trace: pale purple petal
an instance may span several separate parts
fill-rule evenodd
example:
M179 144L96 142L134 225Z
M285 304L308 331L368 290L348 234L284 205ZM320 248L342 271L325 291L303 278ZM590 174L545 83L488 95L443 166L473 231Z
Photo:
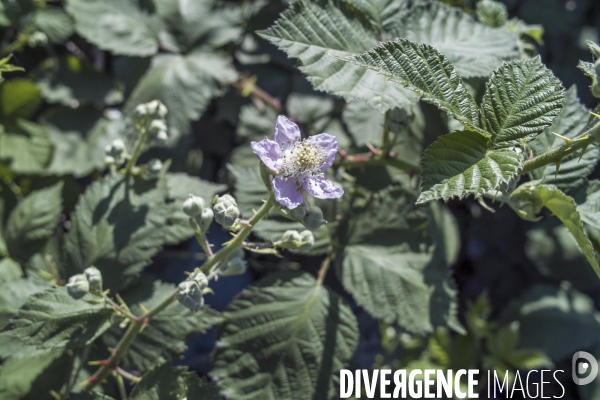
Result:
M320 179L310 178L304 183L303 187L308 193L317 198L322 199L327 199L338 198L342 197L344 193L343 189L338 186L332 182L326 179Z
M274 134L274 140L280 145L282 150L286 150L288 148L301 138L300 130L297 124L294 123L284 116L278 116L275 127Z
M288 208L291 209L295 208L301 204L304 200L304 196L299 190L296 183L293 179L284 179L276 176L273 180L273 189L275 198L279 203Z
M326 155L325 162L321 169L324 171L329 168L330 168L334 161L338 151L338 141L336 137L332 135L325 133L324 133L309 137L310 141L319 145L325 149Z
M258 155L261 160L267 167L276 172L280 170L283 166L283 155L280 147L275 141L268 139L264 139L259 142L251 142L250 145L254 153Z

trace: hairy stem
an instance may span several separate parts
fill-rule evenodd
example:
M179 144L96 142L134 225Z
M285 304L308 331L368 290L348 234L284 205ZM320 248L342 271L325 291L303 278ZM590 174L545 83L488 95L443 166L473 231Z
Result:
M549 164L558 164L566 156L576 152L579 150L585 151L588 146L596 142L595 138L587 133L553 150L535 157L532 159L525 162L523 169L520 174L522 175Z
M171 295L166 298L160 303L140 316L133 319L128 329L117 345L110 357L106 360L86 383L84 390L89 391L93 389L96 385L106 379L117 366L120 360L144 325L154 316L169 306L176 299L177 291L174 291ZM202 271L206 273L214 266L227 257L232 251L241 246L244 241L258 222L265 217L273 206L275 201L272 195L269 198L249 221L249 225L244 227L236 236L232 241L216 253L208 258L202 267Z
M317 286L321 286L323 284L324 280L324 279L329 268L331 263L331 255L328 255L323 261L317 275Z
M231 84L236 88L246 95L247 92L251 96L261 100L275 110L276 112L281 113L283 112L283 108L280 100L272 96L262 89L255 85L254 81L251 79L241 79Z
M133 152L126 165L125 169L125 173L127 176L131 174L131 172L137 161L141 153L145 139L145 128L143 128L140 130L138 138L135 144Z

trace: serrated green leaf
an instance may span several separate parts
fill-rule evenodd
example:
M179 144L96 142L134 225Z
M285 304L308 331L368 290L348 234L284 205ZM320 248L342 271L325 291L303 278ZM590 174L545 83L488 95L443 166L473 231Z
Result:
M190 217L183 212L182 207L183 202L192 194L203 198L208 207L211 205L215 194L222 192L226 189L225 185L205 181L198 178L190 176L184 173L172 173L166 175L167 181L168 196L166 206L169 210L169 215L167 221L167 225L163 231L166 244L176 244L193 236L194 232L190 225L189 221Z
M45 352L38 352L32 355L30 354L22 358L11 358L3 362L2 370L0 370L0 397L4 400L41 399L47 397L50 390L59 390L66 379L69 366L69 356L61 349L55 349Z
M130 400L220 400L217 389L212 385L197 377L194 372L189 372L183 367L174 368L168 362L152 369L146 373L132 391Z
M395 35L416 42L429 44L447 57L458 72L463 78L478 77L486 77L504 61L518 57L517 37L502 29L493 29L483 24L476 22L471 16L460 9L437 1L430 1L417 3L410 12L405 15L399 23L399 30Z
M19 354L23 354L35 350L62 348L71 349L77 346L91 343L111 326L110 318L114 312L102 302L98 303L89 303L83 300L75 300L67 294L66 287L55 287L31 296L18 312L0 332L0 354L4 357Z
M23 270L18 262L9 257L5 257L0 259L0 284L20 278L23 274Z
M47 6L40 9L34 14L34 24L40 31L44 32L52 43L58 43L66 39L73 34L74 30L73 22L69 15L59 8Z
M195 51L186 55L162 54L154 57L150 68L141 79L133 91L126 105L126 109L131 111L137 105L158 99L164 103L168 109L167 121L169 128L177 134L185 133L188 129L190 122L199 118L212 98L222 95L225 91L223 84L236 79L236 72L230 66L230 58L216 53L201 51Z
M20 307L27 302L32 295L48 289L50 285L49 283L31 277L27 279L15 279L9 280L0 284L0 327L4 327L8 323L9 319L16 315Z
M340 297L325 287L317 285L313 277L307 274L275 274L269 276L245 291L228 306L225 313L225 321L220 330L212 374L223 396L239 399L259 398L264 400L287 399L327 399L334 396L338 388L339 370L346 367L355 350L358 337L358 329L355 317L350 309Z
M14 208L8 218L5 229L4 234L9 254L16 259L27 261L32 255L40 250L48 239L53 233L55 229L62 210L62 191L63 185L60 181L59 183L51 187L33 192L30 194Z
M204 332L212 326L221 322L221 314L206 306L196 312L191 311L177 302L173 303L151 319L148 324L131 345L121 361L124 367L139 370L147 370L158 363L162 363L171 360L185 350L186 339L192 334ZM122 294L123 298L135 315L141 315L143 311L139 304L143 304L146 309L150 309L176 292L176 287L170 284L155 282L153 287L147 286L136 288L131 292ZM116 322L101 338L106 348L115 348L125 331Z
M51 160L53 152L53 144L49 137L48 130L43 126L24 120L18 120L15 126L5 127L3 132L0 129L0 160L5 161L13 172L25 174L38 174L45 170Z
M507 184L516 178L523 165L523 155L518 151L510 148L490 150L488 138L476 132L466 131L458 131L443 136L426 149L424 155L424 166L422 174L422 192L417 201L419 203L440 199L446 201L454 197L462 198L472 194L478 197L488 191L497 189L502 185Z
M123 101L123 87L119 82L83 62L73 55L68 55L56 61L50 61L45 64L40 72L40 76L36 81L45 99L50 103L58 103L67 106L77 105L81 103L103 103L107 105L114 105Z
M456 319L456 306L454 290L449 279L449 266L455 261L458 247L456 222L447 212L439 208L431 209L427 206L415 206L415 194L399 188L390 188L375 194L362 206L354 205L346 221L342 221L340 231L341 237L347 237L347 243L336 262L336 271L345 288L360 306L364 307L371 315L388 323L398 324L408 331L421 334L432 331L436 326L445 325L460 329Z
M595 77L595 70L594 63L589 62L579 61L577 68L581 70L584 74L590 78L594 79Z
M476 6L476 10L477 18L484 24L491 27L500 27L506 24L508 18L508 14L506 6L502 3L497 1L489 0L480 0Z
M299 61L301 69L316 89L333 93L341 96L348 100L362 99L382 112L394 107L401 107L415 102L417 97L397 83L388 82L385 77L359 66L348 65L327 55L334 54L339 56L356 54L372 48L386 35L385 31L400 14L401 7L391 1L379 0L370 5L355 1L313 1L304 0L293 2L270 29L258 33ZM369 14L364 14L367 7Z
M110 51L115 54L144 57L154 55L158 50L158 40L150 22L150 17L138 8L137 2L130 0L69 0L65 9L74 17L76 31L87 40L102 49Z
M473 129L479 129L479 112L474 99L464 85L456 70L447 57L434 48L427 44L420 44L404 39L392 42L386 42L366 52L350 56L342 56L336 55L336 57L347 62L369 68L388 79L403 85L419 94L423 100L437 106L464 125Z
M42 101L40 90L33 81L23 78L11 80L0 85L0 115L2 116L4 125L9 120L13 122L21 118L26 119L31 117L40 105Z
M80 199L71 219L71 228L65 236L64 263L69 275L81 272L92 265L98 268L103 274L104 286L114 291L121 289L148 264L153 256L159 252L164 241L163 229L166 223L168 210L162 206L167 195L166 185L156 180L146 181L138 177L128 178L119 175L106 177L90 185Z
M523 138L529 140L542 133L545 128L551 125L554 119L559 115L564 98L564 92L561 82L542 64L540 56L532 59L507 62L497 69L488 80L481 106L481 126L492 136L492 144L496 147L502 147L510 145L518 145Z
M354 140L357 146L361 147L369 144L376 146L381 144L384 131L385 114L380 113L377 109L371 107L368 103L360 101L355 101L348 104L342 114L342 118Z
M521 217L531 220L539 213L542 207L548 208L566 227L573 236L587 260L590 264L598 276L600 276L600 267L593 247L584 230L582 219L573 198L565 194L557 188L553 186L541 185L529 185L525 184L516 189L511 195L511 200L510 205Z
M572 86L566 93L562 110L551 126L545 129L545 131L528 144L534 155L538 156L565 144L565 141L554 134L554 132L569 139L573 139L584 130L589 116L589 110L579 102L576 86ZM532 172L534 179L543 179L543 183L554 185L566 193L577 188L583 184L596 165L600 154L600 150L596 147L590 146L581 158L579 154L574 154L564 157L557 173L555 165L549 165Z

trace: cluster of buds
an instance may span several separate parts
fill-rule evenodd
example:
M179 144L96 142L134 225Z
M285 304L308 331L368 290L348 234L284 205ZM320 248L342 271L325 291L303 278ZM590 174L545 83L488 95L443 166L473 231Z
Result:
M102 276L100 271L92 266L84 270L83 274L78 274L71 277L66 285L67 290L70 296L75 299L79 299L86 295L89 292L96 294L99 294L102 290Z
M314 206L309 207L302 205L295 208L290 211L291 216L304 225L307 229L311 231L315 231L323 225L327 224L327 221L324 219L322 210L318 207Z
M106 165L118 167L122 165L129 156L125 144L122 139L115 139L109 144L105 147L105 153L104 162Z
M311 231L307 230L300 232L294 230L289 230L284 232L280 240L274 243L275 247L291 249L299 248L305 246L313 246L315 241L314 235Z
M194 230L197 226L204 232L206 232L210 226L214 218L213 210L209 207L207 207L203 198L190 194L188 198L183 203L182 209L184 213L190 217L190 224Z
M148 103L138 105L135 109L136 126L140 132L146 135L146 138L149 143L154 145L161 146L165 145L169 138L168 130L166 122L167 108L159 100L155 100Z
M230 195L227 194L222 196L215 196L213 203L214 204L213 208L216 222L226 228L234 228L239 220L240 212L236 200Z
M219 269L219 274L223 276L227 276L238 275L242 274L246 271L247 267L247 263L244 259L244 251L238 247L232 251L228 258L226 262L222 263Z
M204 305L203 293L208 287L208 278L204 273L197 269L189 277L188 279L180 283L178 286L177 300L185 307L193 311L197 311Z

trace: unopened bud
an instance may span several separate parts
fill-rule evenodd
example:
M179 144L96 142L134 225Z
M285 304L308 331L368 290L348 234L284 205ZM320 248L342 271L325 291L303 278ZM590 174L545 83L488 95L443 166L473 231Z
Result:
M314 206L309 208L308 212L301 222L306 228L312 231L316 230L327 223L323 216L322 210L318 207Z
M178 284L177 301L185 307L193 311L199 310L204 304L204 300L202 294L202 290L197 282L189 280L187 280Z
M247 268L247 263L241 258L233 258L223 267L221 267L219 271L220 275L225 276L239 275L244 273Z
M189 216L194 217L200 215L202 211L205 206L205 202L203 198L190 194L188 198L184 201L182 206L183 212Z
M101 272L96 267L92 266L84 270L84 274L89 284L89 289L94 292L101 292L103 283L102 276Z
M155 175L160 173L162 171L163 165L162 161L158 159L154 158L156 159L151 159L148 163L148 170L151 174Z
M164 119L166 116L168 111L166 107L162 102L158 100L155 100L148 103L147 102L147 107L149 114L151 114L155 116L159 119Z
M111 165L115 165L116 163L116 159L114 157L110 156L105 156L103 160L105 164L110 166Z
M79 299L89 292L90 285L85 275L80 274L70 277L66 286L67 290L70 296L75 299Z
M291 210L290 209L290 213L294 219L300 221L305 217L308 212L309 208L303 205L301 205Z
M216 196L215 199L216 203L215 203L213 208L216 222L227 228L234 226L240 215L239 209L235 200L231 195L225 195L221 197Z
M301 236L303 242L304 242L309 246L313 246L315 242L315 238L313 233L312 232L308 230L305 230L300 233L300 237Z
M188 280L195 282L199 285L200 289L201 290L202 290L207 287L209 282L207 276L201 271L197 270L190 275Z
M45 33L40 31L36 31L30 35L28 39L28 43L31 47L35 47L40 45L44 45L48 43L48 37Z
M125 144L122 139L114 139L110 144L105 147L105 152L107 156L109 156L113 157L117 159L121 158L125 153L126 152L126 148Z
M214 219L214 214L213 210L207 207L203 209L201 213L198 221L202 231L206 232L208 230Z

